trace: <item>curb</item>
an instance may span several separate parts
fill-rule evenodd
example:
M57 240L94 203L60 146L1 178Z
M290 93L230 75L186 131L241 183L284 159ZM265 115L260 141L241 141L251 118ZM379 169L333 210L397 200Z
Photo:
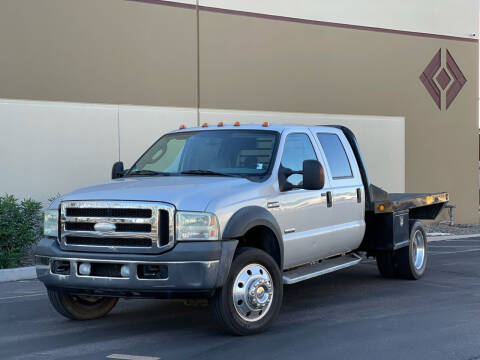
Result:
M0 269L0 282L6 282L22 280L28 280L37 278L36 271L36 266L29 266L27 267L23 267L8 269Z

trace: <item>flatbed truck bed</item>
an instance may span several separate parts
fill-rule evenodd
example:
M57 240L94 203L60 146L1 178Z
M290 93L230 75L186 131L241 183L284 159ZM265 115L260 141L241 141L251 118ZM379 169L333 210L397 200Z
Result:
M366 230L364 238L359 250L365 251L370 255L375 256L380 252L393 251L410 245L410 229L417 220L434 220L449 200L448 192L424 193L389 193L377 186L370 183L365 164L355 136L351 130L343 126L334 126L343 132L352 148L360 170L365 192L365 214Z

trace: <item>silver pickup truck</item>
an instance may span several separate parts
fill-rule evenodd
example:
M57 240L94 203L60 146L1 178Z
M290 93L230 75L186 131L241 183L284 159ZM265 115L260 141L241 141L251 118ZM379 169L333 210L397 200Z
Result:
M420 194L390 194L370 184L355 136L348 128L337 126L244 125L214 125L188 129L183 126L161 137L126 171L121 162L113 164L111 181L77 190L54 201L45 215L45 234L36 251L37 276L47 286L50 302L59 313L71 319L86 320L104 316L114 307L119 298L138 297L163 298L208 298L212 315L221 327L234 334L247 335L264 330L271 325L280 310L284 285L292 284L357 264L366 256L375 256L381 276L419 279L426 269L427 247L425 231L418 219L434 219L448 200L448 193Z

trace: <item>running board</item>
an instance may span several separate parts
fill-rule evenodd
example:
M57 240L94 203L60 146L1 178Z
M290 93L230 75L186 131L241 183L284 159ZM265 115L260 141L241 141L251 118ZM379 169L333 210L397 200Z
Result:
M288 271L284 272L283 277L283 284L292 284L319 276L345 268L358 264L362 259L361 257L354 253L352 253L347 255L330 259L324 260L318 263L305 265Z

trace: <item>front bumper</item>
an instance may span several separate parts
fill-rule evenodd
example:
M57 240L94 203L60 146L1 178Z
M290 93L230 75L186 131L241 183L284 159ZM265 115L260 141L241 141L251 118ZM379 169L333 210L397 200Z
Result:
M44 238L39 243L36 253L36 269L38 279L44 283L47 288L81 294L104 295L128 297L132 296L151 297L185 297L197 293L211 293L214 289L222 286L226 279L237 243L236 241L181 242L171 250L160 255L141 254L91 253L61 250L55 239ZM128 266L131 274L127 277L93 276L80 275L78 270L79 264L85 262L97 264L115 264ZM139 266L147 264L152 265L161 265L167 268L167 277L160 279L147 279L139 277ZM52 272L52 263L57 260L68 262L70 266L69 274L61 275Z

